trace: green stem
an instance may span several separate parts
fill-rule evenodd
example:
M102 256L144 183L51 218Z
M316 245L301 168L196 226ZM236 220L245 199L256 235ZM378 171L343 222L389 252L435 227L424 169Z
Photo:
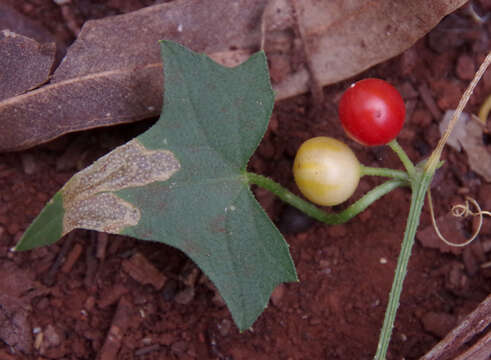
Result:
M394 170L389 168L384 168L370 167L362 165L360 165L361 175L362 176L368 175L373 176L378 176L385 177L402 180L407 182L408 180L408 175L406 172L398 170Z
M338 224L346 222L363 211L376 200L398 187L408 185L407 180L402 180L396 179L390 180L372 189L361 198L346 209L339 213L327 213L309 202L295 195L271 179L255 173L245 172L246 177L248 184L255 184L270 191L282 200L287 203L303 212L309 216L321 222L328 224Z
M428 173L418 171L417 178L412 183L412 198L403 241L401 247L391 291L390 292L382 329L380 335L376 354L374 360L385 360L387 351L389 345L403 286L404 279L407 272L407 268L414 242L415 236L419 223L425 196L432 179L434 172Z
M396 139L395 139L388 143L388 144L391 148L398 156L406 169L409 176L411 178L414 176L415 172L415 167L411 160L409 158L404 150L399 144Z

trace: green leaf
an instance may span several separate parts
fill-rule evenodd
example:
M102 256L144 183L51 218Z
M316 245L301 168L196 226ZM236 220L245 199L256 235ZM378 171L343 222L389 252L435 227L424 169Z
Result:
M161 47L164 65L165 90L163 111L158 122L148 131L101 158L92 165L73 176L29 227L16 249L25 250L52 243L74 228L83 228L128 235L139 239L159 241L182 250L200 267L215 284L227 304L238 327L242 330L249 328L267 305L272 289L281 282L297 280L295 269L286 242L259 205L250 190L244 173L249 159L265 132L274 102L265 56L261 51L240 66L233 68L221 67L205 55L197 54L171 41L161 41Z

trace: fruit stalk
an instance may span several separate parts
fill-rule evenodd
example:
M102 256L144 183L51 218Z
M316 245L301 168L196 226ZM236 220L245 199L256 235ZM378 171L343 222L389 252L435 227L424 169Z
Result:
M255 173L245 172L246 183L257 185L270 191L285 202L303 212L309 216L321 222L328 224L340 224L346 222L363 211L376 200L398 187L408 185L407 180L393 179L386 182L374 188L368 192L362 197L343 211L339 213L327 213L311 203L302 199L271 179Z

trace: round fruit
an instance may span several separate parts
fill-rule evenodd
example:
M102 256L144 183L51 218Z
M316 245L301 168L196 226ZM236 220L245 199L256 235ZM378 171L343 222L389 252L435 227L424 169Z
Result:
M298 150L294 161L293 170L294 178L297 185L304 196L310 201L319 205L327 206L331 206L339 204L347 200L354 192L359 182L360 176L360 165L355 155L349 147L343 143L335 139L328 137L316 137L308 140L303 143Z
M405 115L405 106L402 98L397 89L382 79L369 78L354 83L342 96L339 106L339 117L346 132L355 140L362 144L372 146L386 144L395 138L398 134L403 126Z

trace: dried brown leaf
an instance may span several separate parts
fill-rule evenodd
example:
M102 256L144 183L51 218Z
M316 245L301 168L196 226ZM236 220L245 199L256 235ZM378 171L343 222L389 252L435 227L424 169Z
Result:
M52 34L39 24L26 17L7 4L0 1L0 29L7 29L19 34L33 39L41 43L54 42L55 40Z
M455 127L447 142L449 145L458 151L463 147L467 155L469 164L472 170L483 177L487 182L491 182L491 155L487 149L483 141L483 135L484 131L482 123L478 120L466 113L462 113L460 117L460 121L456 123ZM445 114L442 121L439 126L441 135L446 129L454 111L448 110Z
M309 72L316 78L316 82L324 86L352 77L374 65L397 55L407 49L436 25L446 15L464 4L467 0L444 0L430 1L420 0L408 1L396 0L367 1L361 0L337 1L291 0L295 6L298 25L302 38L304 50L308 59L309 68L301 68L284 81L285 83L277 84L278 97L283 99L283 94L290 96L304 91L308 88ZM273 0L280 4L286 0Z
M0 30L0 100L15 96L21 94L38 86L47 81L55 58L55 44L51 43L41 44L32 39L8 30Z
M463 4L465 0L405 1L388 0L367 2L362 0L338 2L320 2L312 0L295 0L296 13L292 11L291 2L284 0L272 0L264 17L263 12L268 0L215 0L212 8L208 3L197 0L183 0L153 6L128 14L87 22L64 60L55 72L50 84L29 93L0 101L0 151L24 149L47 141L69 132L134 121L154 116L160 112L163 84L158 40L165 39L176 41L197 51L213 55L229 65L234 65L247 55L258 49L264 38L268 54L280 53L282 56L271 57L273 68L275 59L281 61L278 71L288 71L284 75L277 73L280 83L274 85L279 100L307 91L311 75L319 85L326 85L352 76L375 64L398 54L407 48L439 22L441 18ZM310 68L298 66L298 51L303 51ZM295 36L300 36L304 46L299 50ZM261 34L261 28L267 32Z
M233 3L227 0L215 1L213 7L202 1L186 0L153 6L128 14L86 22L77 40L70 48L67 55L54 74L50 84L24 95L10 98L0 102L0 150L19 150L45 142L69 132L134 121L159 115L162 104L163 79L158 40L171 39L198 51L210 53L226 51L230 48L246 49L259 42L259 29L254 26L255 20L261 16L264 0L241 0Z

